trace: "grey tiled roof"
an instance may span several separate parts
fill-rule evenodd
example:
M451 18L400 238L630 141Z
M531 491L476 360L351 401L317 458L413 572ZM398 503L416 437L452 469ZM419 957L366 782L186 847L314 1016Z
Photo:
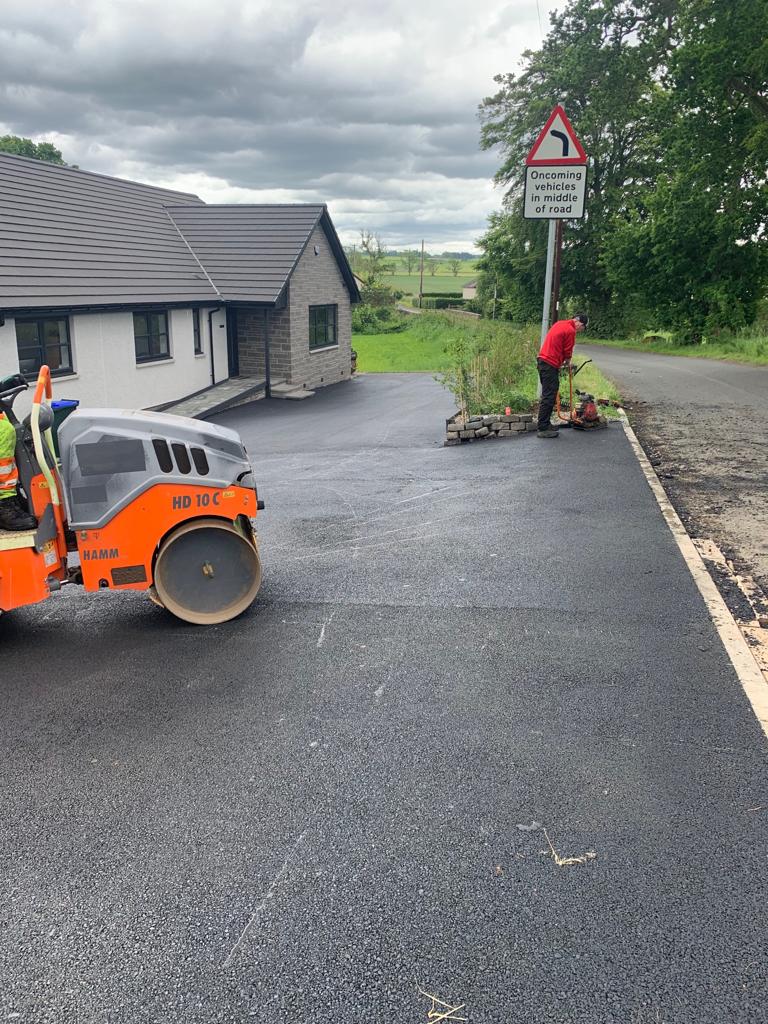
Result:
M169 204L203 205L196 196L0 153L0 309L169 302L216 299L216 293L163 207Z
M208 273L224 300L273 303L279 296L315 227L326 212L323 205L229 205L193 206L170 206L168 212Z
M196 196L0 153L0 312L36 308L132 305L215 301L271 303L277 302L315 226L321 224L354 302L360 295L325 205L206 205Z

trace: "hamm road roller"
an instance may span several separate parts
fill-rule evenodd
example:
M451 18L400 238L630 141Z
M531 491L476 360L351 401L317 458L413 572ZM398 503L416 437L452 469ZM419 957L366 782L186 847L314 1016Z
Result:
M13 400L30 386L20 374L0 382L0 409L15 426L17 437L15 457L20 483L18 500L37 519L36 529L0 533L0 613L43 601L67 584L80 584L87 590L146 590L150 598L182 620L197 624L218 624L233 618L250 606L260 588L262 573L253 522L261 507L247 454L237 432L209 423L161 413L111 409L76 409L58 426L58 458L53 433L51 376L48 366L41 367L29 415L20 423L13 412Z

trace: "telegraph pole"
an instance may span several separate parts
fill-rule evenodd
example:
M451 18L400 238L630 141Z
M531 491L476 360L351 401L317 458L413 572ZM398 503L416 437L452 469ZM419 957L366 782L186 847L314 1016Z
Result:
M419 304L419 308L423 307L422 306L423 281L424 263L424 241L422 238L421 247L420 272Z

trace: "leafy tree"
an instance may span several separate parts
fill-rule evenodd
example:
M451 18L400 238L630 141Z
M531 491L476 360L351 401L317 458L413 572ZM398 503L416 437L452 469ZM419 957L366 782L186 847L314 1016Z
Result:
M522 221L522 190L525 156L555 102L562 102L590 157L586 219L566 224L561 290L563 297L589 305L593 326L605 333L624 328L628 319L650 313L660 326L672 326L692 341L720 327L732 328L750 322L766 277L764 212L768 206L765 178L768 149L768 8L763 0L570 0L563 12L552 16L550 31L540 51L525 53L522 73L497 78L501 89L481 105L483 147L500 146L504 158L496 180L508 186L505 213L490 221L480 267L485 277L492 272L502 288L501 315L512 315L540 304L546 234L539 222Z
M485 315L522 323L537 320L541 314L547 231L546 222L525 220L515 211L503 212L490 214L488 232L478 241L485 254L477 263L478 277L478 299ZM493 309L494 291L499 296Z
M457 259L452 259L450 262L450 266L453 276L458 276L459 271L461 268L461 260Z
M27 138L10 135L0 136L0 151L63 166L67 166L60 151L50 143L44 142L36 143Z
M440 264L437 260L430 258L428 262L428 269L430 276L435 276L440 266Z
M379 287L384 274L388 271L387 254L379 236L368 231L361 231L360 248L360 268L359 272L366 287L371 289Z
M659 91L654 88L654 73L669 48L671 27L669 19L676 0L571 0L562 13L552 14L550 31L540 50L525 52L523 72L498 76L499 91L480 104L482 148L501 147L503 160L495 181L508 186L506 207L521 219L525 158L556 102L562 102L590 158L587 198L587 218L570 223L565 245L561 287L564 295L575 295L594 311L608 311L614 292L601 261L602 245L613 217L635 193L648 186L655 178L657 154L651 148L648 129L662 114ZM547 233L526 226L518 230L517 252L525 242L543 250L532 255L544 263ZM535 284L540 303L541 277Z
M418 265L419 259L419 254L416 250L406 249L403 254L405 261L408 275L410 275L415 267Z
M762 0L732 0L727 4L712 4L703 0L680 3L675 24L676 43L663 79L668 89L669 112L653 142L664 156L655 186L635 201L626 219L619 223L605 247L604 266L617 291L637 295L663 325L677 330L681 339L694 342L721 329L736 329L753 322L768 273L765 248L765 212L768 207L765 166L768 155L768 10Z

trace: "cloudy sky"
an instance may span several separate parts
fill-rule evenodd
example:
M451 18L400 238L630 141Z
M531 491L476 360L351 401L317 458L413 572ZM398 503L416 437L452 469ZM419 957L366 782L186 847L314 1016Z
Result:
M344 242L353 242L362 228L378 233L388 246L418 245L422 237L431 251L472 249L490 211L499 207L501 195L490 183L500 156L479 151L478 102L494 90L493 75L517 69L522 50L540 45L553 4L546 0L358 0L354 3L305 0L75 0L2 0L0 23L0 131L55 143L69 162L90 170L195 192L208 202L326 202Z

